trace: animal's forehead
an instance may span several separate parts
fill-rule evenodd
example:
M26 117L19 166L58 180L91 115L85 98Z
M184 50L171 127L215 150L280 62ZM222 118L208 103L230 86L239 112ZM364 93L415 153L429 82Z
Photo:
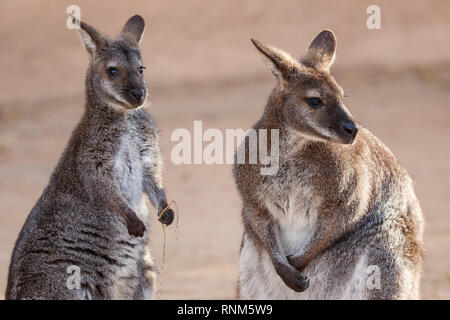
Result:
M312 92L316 92L318 95L331 94L343 95L343 90L336 81L332 75L323 73L315 72L309 72L307 73L303 73L299 75L297 83L302 90Z
M107 64L114 64L126 66L127 65L132 65L141 64L141 59L140 54L138 49L127 46L122 45L118 43L110 46L105 54L105 60Z

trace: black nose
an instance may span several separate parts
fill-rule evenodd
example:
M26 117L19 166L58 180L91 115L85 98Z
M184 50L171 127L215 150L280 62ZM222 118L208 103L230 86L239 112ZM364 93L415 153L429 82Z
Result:
M354 138L356 135L358 131L358 127L355 123L351 122L343 122L342 127L343 131L347 134Z
M131 96L138 101L142 99L144 97L145 91L143 89L133 88L130 92Z

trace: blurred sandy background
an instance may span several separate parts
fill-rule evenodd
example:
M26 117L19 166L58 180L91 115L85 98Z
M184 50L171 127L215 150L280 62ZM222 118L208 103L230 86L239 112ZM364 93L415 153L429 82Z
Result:
M422 204L426 220L426 256L421 287L423 299L450 298L450 151L449 147L450 129L450 1L444 1L181 1L22 1L2 0L0 4L0 298L4 293L11 250L24 220L46 185L53 168L83 110L84 96L84 76L89 59L75 31L66 29L66 7L73 3L81 6L81 18L107 34L116 35L131 15L139 12L148 23L142 47L147 79L153 102L153 115L160 129L166 162L165 181L168 197L177 201L180 215L179 242L175 242L175 226L168 229L166 264L162 279L161 298L233 298L242 228L240 222L240 200L234 186L230 166L184 165L175 167L170 160L170 152L175 143L170 141L170 134L176 128L193 129L193 120L203 120L203 128L249 128L260 116L275 81L249 41L250 36L262 40L300 56L317 32L325 28L334 30L338 38L337 57L333 71L348 96L346 103L353 115L391 148L416 181L416 191ZM381 6L382 30L368 30L366 9L371 3ZM153 251L157 264L161 264L162 233L160 225L154 220L152 231Z

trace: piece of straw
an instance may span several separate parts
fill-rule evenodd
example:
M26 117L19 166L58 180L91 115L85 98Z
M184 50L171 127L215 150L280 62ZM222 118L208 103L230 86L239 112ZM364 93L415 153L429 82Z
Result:
M166 249L166 234L165 227L164 223L161 222L162 229L163 235L162 257L162 264L160 270L159 282L158 297L162 287L162 277L164 270L165 263ZM178 225L179 221L178 208L176 202L172 199L169 203L158 216L159 220L165 212L169 209L173 202L175 205L176 209L176 213L175 213L177 218L176 225L176 241L178 241Z

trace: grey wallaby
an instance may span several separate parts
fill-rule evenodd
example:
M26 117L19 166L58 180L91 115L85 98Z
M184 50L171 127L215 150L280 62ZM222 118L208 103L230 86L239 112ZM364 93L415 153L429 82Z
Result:
M149 219L145 194L160 213L168 206L162 186L162 162L157 131L148 112L148 90L143 75L143 69L139 48L145 26L143 18L137 15L129 19L118 37L113 39L103 35L87 24L74 19L80 25L79 32L91 58L85 81L86 91L85 111L57 165L44 192L30 213L19 235L11 259L6 295L6 299L151 299L154 295L157 271L152 261L147 230ZM174 213L170 208L160 218L161 222L168 225L173 221ZM79 283L69 281L74 270L79 272Z
M418 298L423 249L423 217L410 177L387 147L366 129L358 125L344 105L344 92L329 72L335 56L336 40L333 32L325 30L312 41L305 56L298 60L285 52L252 39L279 82L270 96L262 118L254 125L253 129L279 130L279 170L273 175L259 175L261 164L236 164L234 168L235 180L243 201L242 215L244 231L240 254L238 294L241 299L409 299ZM244 144L248 158L250 148Z

